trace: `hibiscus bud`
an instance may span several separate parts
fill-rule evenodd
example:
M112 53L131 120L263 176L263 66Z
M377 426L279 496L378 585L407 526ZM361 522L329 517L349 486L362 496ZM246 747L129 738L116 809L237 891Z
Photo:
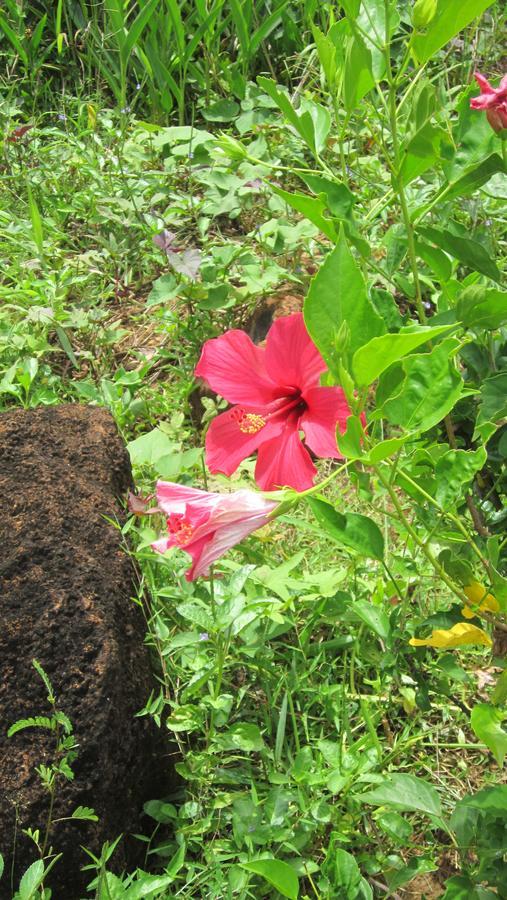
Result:
M246 147L239 141L229 135L222 133L216 143L217 147L221 153L229 158L239 160L248 158L248 152Z
M347 322L343 320L336 334L334 342L335 348L337 353L342 357L347 351L350 344L350 329Z
M416 30L422 30L428 26L435 16L437 9L437 0L416 0L412 13L412 21L413 25Z

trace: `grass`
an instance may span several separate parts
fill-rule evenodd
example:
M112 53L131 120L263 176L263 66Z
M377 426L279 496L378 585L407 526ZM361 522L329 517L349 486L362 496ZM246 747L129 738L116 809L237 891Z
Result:
M365 233L377 251L360 259L383 315L395 330L415 317L415 302L397 212L383 205L393 183L378 146L385 138L370 122L331 104L332 132L322 149L308 152L303 135L284 126L272 91L252 82L261 70L291 84L317 116L315 103L327 103L314 48L304 47L311 22L326 31L334 16L330 5L294 4L275 2L266 13L252 3L175 4L169 1L138 6L57 3L42 28L45 57L25 36L25 21L17 21L23 53L10 34L6 50L26 76L12 82L0 108L4 142L0 176L5 191L0 216L0 409L74 401L108 406L130 448L138 491L150 494L156 477L227 490L230 480L205 477L201 430L221 405L216 398L196 394L193 372L203 341L231 327L249 326L276 296L282 304L301 299L334 239L301 214L291 195L305 189L301 174L320 165L343 176L341 204L354 192L354 218L348 216L349 237L360 252ZM146 803L145 864L139 872L106 875L115 847L106 847L89 895L127 898L151 883L150 896L188 898L290 897L290 877L282 867L278 881L247 867L262 860L289 864L304 898L437 896L450 876L473 877L475 862L459 842L451 814L461 797L504 780L484 744L477 743L468 721L473 702L485 702L495 662L483 648L437 654L407 644L425 623L444 628L459 610L404 528L393 522L394 507L375 475L355 464L328 495L336 507L372 517L386 538L386 566L359 558L321 536L309 511L278 519L221 561L214 578L189 584L184 577L188 557L177 550L157 557L149 547L164 522L130 517L121 532L139 575L137 601L145 613L156 687L140 715L150 715L167 734L168 756L179 778L174 794ZM492 190L445 209L458 235L468 231L497 259L505 242L505 198ZM412 804L393 806L367 798L393 774L422 777L443 802L440 816ZM447 102L455 100L463 75L486 39L469 28L458 68L446 49L428 76L431 85L444 70ZM442 312L451 307L452 286L436 290L429 254L420 265L426 303ZM423 502L400 494L405 510L427 534L443 527L441 518ZM86 47L75 94L57 91L54 78L66 61L77 67L76 47L82 39ZM424 203L441 173L437 166L407 188L410 204ZM427 458L441 436L433 432L410 473L433 478ZM502 547L502 518L485 505L492 537ZM152 240L165 229L174 233L172 258ZM488 354L500 367L503 334L489 339ZM246 462L231 483L251 487L252 464ZM500 26L502 12L495 3L488 26L492 42ZM145 436L158 427L156 456L147 452ZM448 521L438 540L458 541ZM471 393L481 388L476 374L469 356ZM170 50L156 43L163 19ZM23 121L31 128L18 138L15 130ZM466 397L458 410L469 421ZM14 2L6 13L19 16Z

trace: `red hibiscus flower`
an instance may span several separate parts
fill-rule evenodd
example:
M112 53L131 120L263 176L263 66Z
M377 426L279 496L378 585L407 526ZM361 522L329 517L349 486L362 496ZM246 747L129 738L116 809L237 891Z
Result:
M231 475L245 458L258 451L255 473L256 483L265 491L287 486L302 491L312 486L317 471L300 435L303 431L305 442L317 457L341 459L336 440L336 429L345 430L347 417L352 414L340 387L319 387L320 374L326 369L325 362L306 331L302 314L298 313L276 320L268 332L265 349L255 346L244 331L232 330L205 343L195 374L205 380L212 388L234 406L213 420L206 436L206 462L210 471Z
M178 546L192 557L192 566L186 573L186 579L191 582L200 576L207 575L213 562L249 534L267 523L270 515L279 504L252 491L242 490L228 494L212 493L169 482L158 481L156 491L158 508L167 515L168 536L154 542L151 547L162 554L170 547Z
M488 121L492 128L497 132L507 128L507 74L503 77L498 89L493 88L484 76L479 73L475 73L475 78L481 90L480 95L471 99L470 103L471 109L485 110Z

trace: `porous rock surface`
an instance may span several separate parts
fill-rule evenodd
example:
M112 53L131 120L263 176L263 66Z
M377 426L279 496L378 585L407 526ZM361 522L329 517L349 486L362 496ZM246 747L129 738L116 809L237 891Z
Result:
M132 484L129 458L108 411L73 404L0 414L0 850L5 859L5 873L0 882L0 899L12 897L9 875L14 845L16 878L37 857L33 843L21 833L23 828L40 828L43 835L48 811L48 797L34 768L53 759L54 735L34 727L7 738L7 727L20 718L49 714L45 688L31 663L34 658L40 662L52 680L59 707L70 717L79 746L74 781L59 783L53 818L69 816L78 805L94 807L100 822L57 822L51 832L53 850L64 853L46 882L53 890L53 900L71 900L85 895L84 887L94 874L80 874L81 865L89 861L79 845L99 852L103 842L139 829L139 816L143 802L163 790L164 761L159 758L159 738L148 717L133 718L148 698L152 685L142 612L133 601L133 571L128 557L121 549L121 533L104 518L123 520L123 508L119 499ZM122 840L114 857L117 869L137 861L135 848L143 846L128 836Z

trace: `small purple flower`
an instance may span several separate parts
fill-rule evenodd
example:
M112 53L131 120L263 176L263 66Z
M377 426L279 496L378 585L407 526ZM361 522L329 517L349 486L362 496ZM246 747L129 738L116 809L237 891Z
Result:
M137 91L140 91L141 89L141 84L139 83L137 83L136 86L135 85Z
M194 154L191 150L188 155L189 160L194 158Z
M61 121L65 121L67 120L67 116L65 114L61 113L58 114L58 119Z
M123 114L127 114L130 113L131 109L131 107L130 106L126 106L121 109L121 113Z
M204 632L199 635L199 640L202 641L207 641L209 638L209 634Z

